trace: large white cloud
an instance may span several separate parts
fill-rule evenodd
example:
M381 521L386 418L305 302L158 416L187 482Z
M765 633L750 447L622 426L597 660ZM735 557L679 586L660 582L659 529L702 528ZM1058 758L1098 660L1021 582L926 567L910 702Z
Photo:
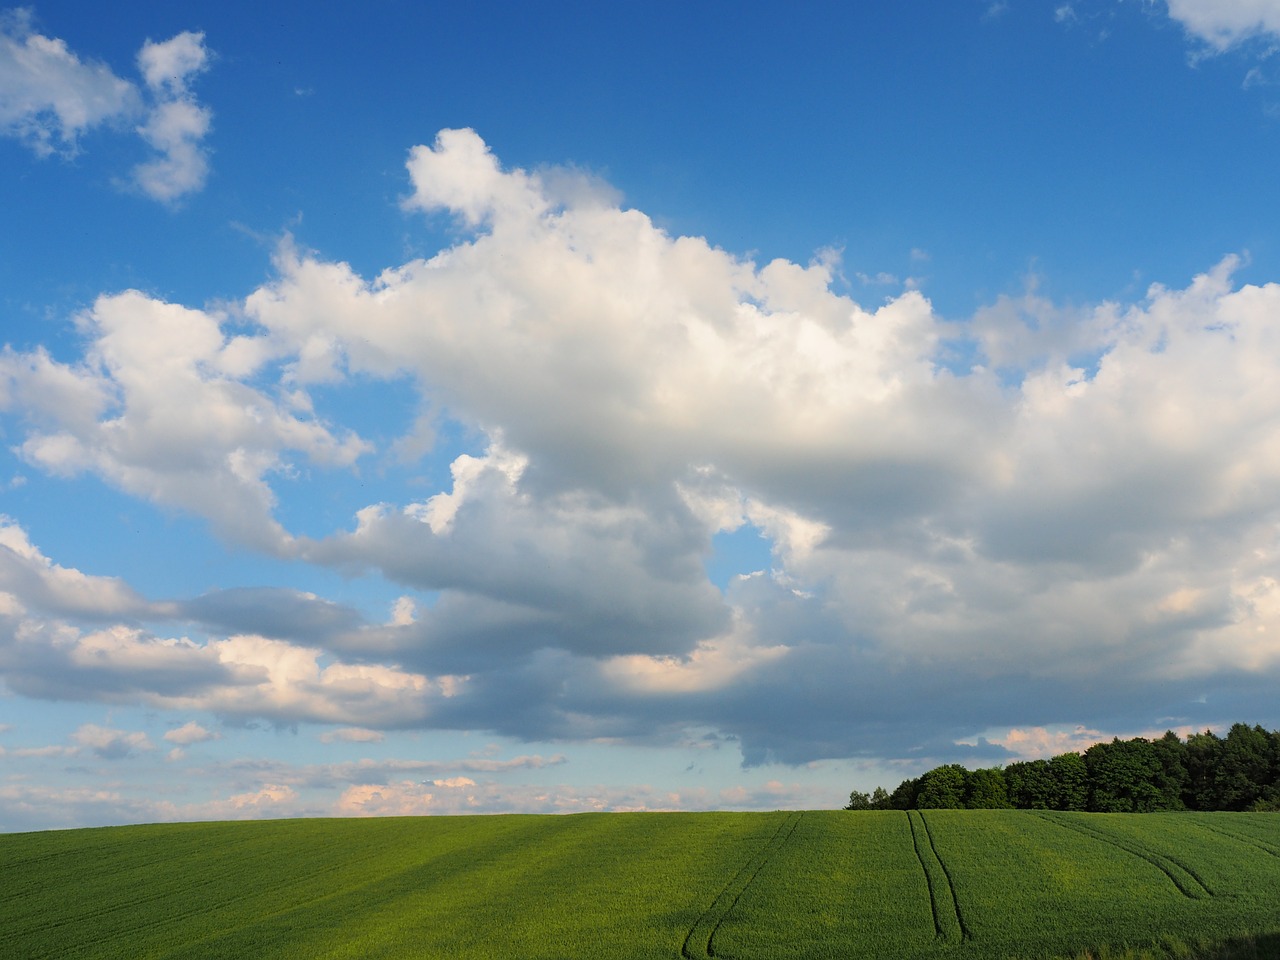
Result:
M1181 289L1153 286L1140 301L1064 310L1035 295L997 301L967 322L946 323L915 290L868 309L833 290L834 261L751 263L693 237L672 237L601 189L568 176L505 170L476 133L460 129L410 153L411 209L455 216L463 237L437 255L363 278L349 266L283 245L276 279L248 295L233 317L128 293L101 297L82 321L89 345L83 363L59 364L40 352L5 354L0 400L29 420L22 455L50 473L91 471L130 493L206 516L223 535L288 557L352 572L372 570L439 600L375 625L320 598L274 590L217 593L166 608L226 633L189 651L135 633L30 633L14 671L31 686L92 641L109 664L177 656L205 671L206 693L181 678L150 682L147 703L374 728L413 725L495 730L515 736L660 740L693 725L735 736L749 762L947 750L960 732L1080 723L1130 730L1224 701L1255 717L1279 672L1280 346L1280 285L1236 286L1231 257ZM454 459L451 486L402 502L367 504L344 531L302 537L273 514L289 455L345 467L371 448L351 431L310 414L306 390L355 391L361 381L408 378L428 408L483 437L488 449ZM717 532L755 525L772 541L771 569L717 591L703 569ZM70 672L87 689L107 675Z

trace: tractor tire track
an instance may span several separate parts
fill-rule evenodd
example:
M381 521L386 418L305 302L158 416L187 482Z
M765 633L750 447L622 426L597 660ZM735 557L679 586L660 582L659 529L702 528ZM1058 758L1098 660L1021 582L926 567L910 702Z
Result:
M961 915L952 880L946 867L936 850L927 822L919 810L909 810L907 814L916 855L925 876L935 928L935 940L951 943L957 943L969 939L969 934Z
M1154 852L1138 842L1114 835L1084 823L1041 813L1040 818L1066 829L1073 831L1111 845L1145 861L1164 873L1177 889L1188 899L1199 900L1213 897L1213 892L1195 872L1174 858Z
M786 817L772 836L751 859L745 863L691 927L683 942L680 956L686 960L703 960L710 957L725 956L716 953L714 949L715 934L769 859L786 843L794 832L803 814L797 810Z
M1224 829L1219 826L1201 822L1196 825L1210 832L1232 839L1256 849L1273 857L1280 858L1280 850L1263 839Z

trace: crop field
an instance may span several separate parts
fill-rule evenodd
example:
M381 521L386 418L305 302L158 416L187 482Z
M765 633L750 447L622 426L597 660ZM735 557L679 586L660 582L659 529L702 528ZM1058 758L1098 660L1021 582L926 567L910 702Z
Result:
M1191 945L1252 935L1252 956L1275 956L1280 940L1280 816L1264 814L1097 814L940 810L936 811L619 814L310 820L159 825L0 835L0 958L91 958L211 960L215 958L503 958L665 958L977 958L1075 956L1164 943L1172 956Z

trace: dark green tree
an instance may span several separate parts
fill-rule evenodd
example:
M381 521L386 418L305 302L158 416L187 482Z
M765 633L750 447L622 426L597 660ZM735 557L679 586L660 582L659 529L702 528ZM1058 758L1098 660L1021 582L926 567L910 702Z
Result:
M871 794L864 792L855 790L850 793L849 803L843 809L849 811L853 811L868 810L872 809Z
M1150 741L1140 738L1124 741L1115 738L1112 742L1095 744L1085 751L1084 757L1089 779L1089 810L1095 812L1149 812L1158 808L1159 794L1156 783L1160 770L1160 762Z
M966 772L964 767L958 764L947 764L928 771L920 778L920 790L915 802L918 809L960 809L965 806Z
M1271 761L1271 737L1261 726L1250 727L1242 722L1233 725L1223 743L1222 751L1214 773L1214 791L1218 810L1240 811L1247 809L1262 797L1264 789L1272 784Z
M1184 797L1188 789L1190 780L1187 768L1187 746L1173 731L1167 731L1164 736L1151 744L1159 763L1159 770L1154 785L1158 794L1155 809L1169 811L1182 810L1186 809Z
M901 782L890 794L890 804L892 809L901 810L915 809L917 804L917 798L920 790L921 778L911 778Z
M1011 807L1004 773L998 768L983 768L968 772L965 781L965 789L964 806L969 809L1002 809Z
M1037 759L1030 761L1021 761L1012 763L1005 767L1003 772L1009 801L1015 807L1021 809L1056 809L1057 787L1047 760Z
M1217 800L1214 779L1214 774L1223 749L1222 741L1211 731L1189 735L1185 744L1185 763L1188 779L1183 798L1185 806L1189 809L1207 811L1216 809Z
M1077 753L1071 752L1053 757L1048 763L1048 771L1054 782L1054 799L1053 808L1062 811L1084 811L1088 809L1089 791L1088 769L1084 757Z

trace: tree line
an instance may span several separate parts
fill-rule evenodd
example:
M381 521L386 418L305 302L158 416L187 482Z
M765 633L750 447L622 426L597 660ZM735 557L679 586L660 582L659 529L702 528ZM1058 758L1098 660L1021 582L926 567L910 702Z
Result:
M1014 762L1005 766L970 770L958 764L945 764L900 784L891 792L877 786L873 792L852 791L846 810L951 808L956 809L1005 808L1100 812L1209 811L1280 811L1280 732L1237 722L1223 739L1209 730L1183 739L1170 730L1158 739L1135 738L1095 744L1082 753L1070 752L1047 759Z

